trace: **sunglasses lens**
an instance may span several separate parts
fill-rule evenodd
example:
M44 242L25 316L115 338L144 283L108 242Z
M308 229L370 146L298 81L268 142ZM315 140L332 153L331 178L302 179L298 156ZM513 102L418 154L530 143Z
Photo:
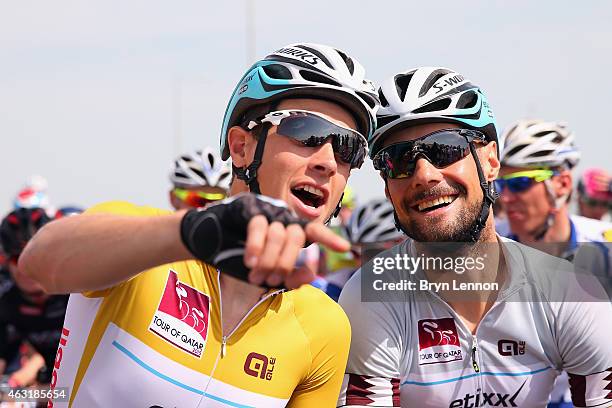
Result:
M466 157L469 153L469 144L465 137L459 134L458 131L448 130L443 130L427 135L422 138L410 141L394 144L387 147L377 154L374 160L375 168L383 172L385 177L394 179L410 177L414 171L418 159L422 157L426 159L436 167L441 168L446 167Z
M278 126L277 133L283 136L289 137L300 142L305 146L310 147L315 147L323 145L331 136L334 151L344 163L350 164L352 168L357 168L361 166L367 153L363 137L356 132L338 126L324 119L314 115L303 113L304 114L296 113L294 115L283 119Z
M499 179L495 180L494 181L494 187L496 192L501 193L505 187L505 180Z
M519 193L525 191L533 185L534 181L531 177L516 177L506 180L505 180L508 187L511 192L515 193Z

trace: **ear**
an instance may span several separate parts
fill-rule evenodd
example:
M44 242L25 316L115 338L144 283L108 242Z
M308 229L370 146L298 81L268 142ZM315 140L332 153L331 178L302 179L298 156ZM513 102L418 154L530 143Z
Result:
M179 210L180 208L180 201L176 196L173 190L170 190L169 193L169 200L171 204L174 208L175 210Z
M385 182L385 186L384 189L386 198L390 201L391 200L387 184L386 180Z
M250 132L238 126L232 126L228 132L228 146L232 162L237 167L244 167L251 163L254 150L252 147L254 143L254 140Z
M493 141L484 146L480 150L481 154L479 154L481 164L485 177L488 181L492 181L498 178L499 173L501 165L497 152L497 143Z
M571 172L568 170L562 170L559 175L553 178L552 182L555 189L555 194L559 197L570 194L572 190L573 186L573 181Z

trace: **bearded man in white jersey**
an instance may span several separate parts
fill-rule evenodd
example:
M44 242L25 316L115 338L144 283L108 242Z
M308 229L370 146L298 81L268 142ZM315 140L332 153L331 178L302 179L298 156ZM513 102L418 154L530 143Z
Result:
M378 128L369 142L370 154L385 183L385 191L395 210L397 226L412 238L366 264L345 286L339 301L351 321L353 334L347 371L338 407L376 406L381 407L545 407L556 376L563 370L569 373L574 404L579 407L611 406L612 350L608 343L612 330L612 307L596 278L575 273L571 264L496 235L491 207L497 196L493 185L500 168L497 132L492 111L482 91L459 73L448 69L426 67L398 73L384 82L379 90L382 107L377 114ZM419 266L409 272L406 264L393 263L395 259L429 260L443 255L452 265ZM446 284L455 289L455 282L461 291L438 291ZM475 262L466 270L464 261L471 258ZM482 289L470 292L461 290L465 287ZM420 287L422 281L437 284ZM456 243L453 247L439 243Z

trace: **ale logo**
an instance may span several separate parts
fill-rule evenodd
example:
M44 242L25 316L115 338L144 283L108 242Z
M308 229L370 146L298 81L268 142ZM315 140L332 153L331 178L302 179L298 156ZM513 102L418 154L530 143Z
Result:
M247 355L244 365L244 369L245 373L249 375L257 378L264 379L270 381L272 378L275 362L276 364L276 358L270 358L258 353L252 352Z

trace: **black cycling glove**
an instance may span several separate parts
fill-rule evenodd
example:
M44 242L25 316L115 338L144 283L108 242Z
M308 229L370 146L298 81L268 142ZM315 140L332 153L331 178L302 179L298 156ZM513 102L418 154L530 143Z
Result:
M244 193L218 202L201 209L194 209L187 212L182 219L180 227L181 239L188 250L197 258L216 267L221 271L244 281L248 281L249 270L244 264L243 260L248 222L256 215L264 215L270 223L277 221L286 226L290 224L298 224L304 227L308 222L299 219L282 201L259 195Z

